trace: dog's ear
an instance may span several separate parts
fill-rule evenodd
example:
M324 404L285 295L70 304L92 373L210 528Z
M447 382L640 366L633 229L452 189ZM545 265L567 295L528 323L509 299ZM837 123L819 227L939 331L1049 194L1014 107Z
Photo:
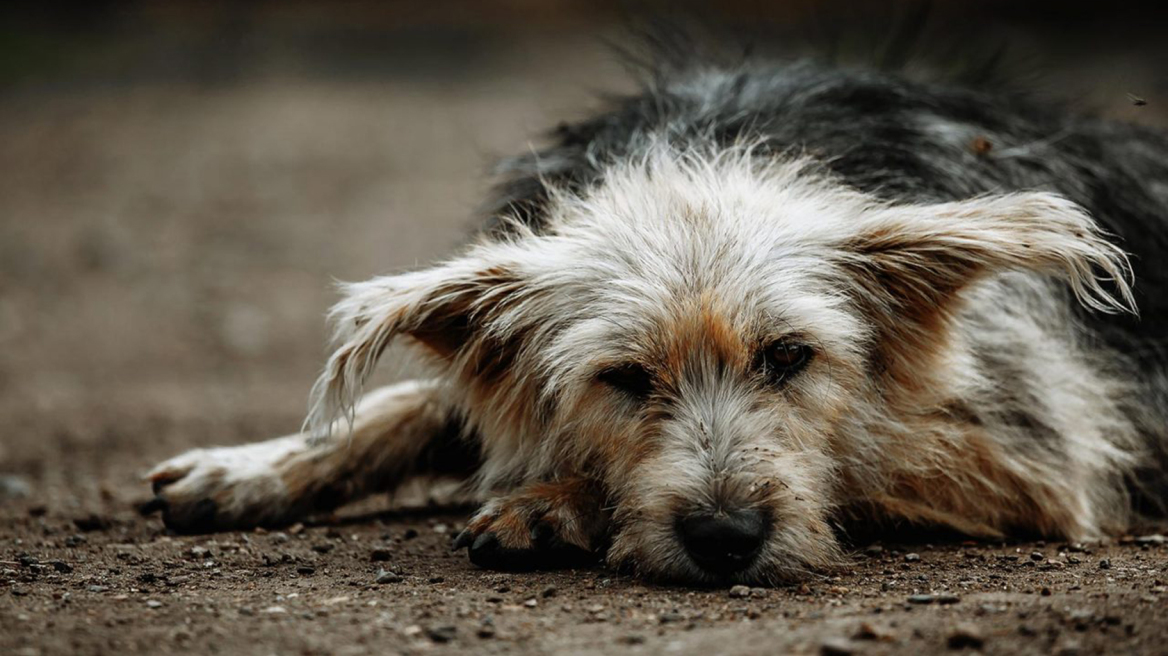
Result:
M897 341L894 347L906 347L903 358L917 346L926 346L942 333L948 317L957 309L963 289L986 276L1010 270L1029 270L1065 280L1083 306L1104 312L1135 311L1127 259L1122 250L1108 241L1094 222L1077 204L1055 194L1035 192L975 198L965 201L927 205L883 207L864 213L840 250L845 267L864 305L874 313L885 338Z
M336 347L312 392L312 409L308 420L315 432L325 432L339 414L350 418L363 386L384 350L398 337L414 338L443 360L452 363L466 361L467 351L474 350L476 357L489 357L483 343L499 344L483 337L488 334L495 336L506 332L508 319L523 303L529 290L516 265L486 248L480 248L469 255L428 269L398 275L377 277L364 282L342 285L344 297L330 312Z

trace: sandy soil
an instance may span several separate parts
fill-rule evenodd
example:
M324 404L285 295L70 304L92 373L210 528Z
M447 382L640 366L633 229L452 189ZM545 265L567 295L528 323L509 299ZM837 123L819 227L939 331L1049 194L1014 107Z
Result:
M1158 538L1074 547L1055 543L899 543L897 535L856 549L854 566L838 577L772 590L707 590L652 586L603 569L511 576L477 570L447 547L467 511L392 512L379 500L316 524L279 531L176 538L132 510L149 492L138 478L152 463L189 447L247 442L296 429L323 352L323 312L332 299L330 280L362 278L434 259L456 244L485 184L482 174L493 155L522 150L532 135L591 104L594 90L622 86L618 68L589 36L558 34L460 45L456 58L424 44L410 66L367 76L310 74L284 64L308 57L301 51L266 52L243 83L168 77L165 57L143 63L148 76L23 85L6 91L0 107L0 415L0 653L26 655L152 652L345 654L398 652L895 653L980 649L988 653L1165 653L1168 642L1168 548ZM1119 48L1112 57L1072 58L1060 74L1112 115L1165 125L1168 89L1150 61ZM133 55L140 44L125 41L93 65ZM1136 108L1125 95L1131 90L1149 101ZM417 74L429 62L443 72Z

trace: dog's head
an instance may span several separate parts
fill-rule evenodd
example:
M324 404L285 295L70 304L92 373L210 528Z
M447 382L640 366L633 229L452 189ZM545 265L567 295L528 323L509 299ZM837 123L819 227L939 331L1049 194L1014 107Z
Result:
M898 206L882 203L810 172L804 163L762 160L745 148L705 157L661 147L635 163L614 167L599 184L583 192L550 191L545 228L537 233L516 226L512 237L481 243L459 258L430 269L351 285L335 313L341 342L319 385L321 418L347 407L385 346L402 335L427 348L459 394L468 420L484 438L483 485L503 487L527 480L584 474L601 483L611 499L614 529L608 559L650 576L698 581L776 582L829 566L839 557L830 519L841 499L855 491L840 490L843 471L866 450L879 449L879 435L864 436L865 415L886 413L928 391L950 350L950 326L967 287L1005 270L1029 270L1060 277L1090 306L1107 310L1129 302L1122 254L1103 239L1079 207L1053 194L1026 193L931 205ZM1119 302L1099 281L1118 280Z

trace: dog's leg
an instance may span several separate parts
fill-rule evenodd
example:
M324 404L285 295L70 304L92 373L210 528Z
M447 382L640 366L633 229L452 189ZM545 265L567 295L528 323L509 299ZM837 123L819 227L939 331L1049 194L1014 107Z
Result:
M162 509L166 526L187 533L285 524L315 511L328 510L375 492L391 490L412 473L468 474L475 466L478 454L461 437L451 409L439 399L435 383L412 381L371 391L358 406L351 434L340 428L333 437L318 441L303 433L243 446L192 450L158 465L147 475L157 496L144 510Z
M595 562L603 552L610 522L609 514L604 508L604 495L598 484L583 478L570 477L553 481L535 483L520 488L514 492L488 501L476 514L455 542L455 548L469 548L470 561L482 567L515 571L577 566Z

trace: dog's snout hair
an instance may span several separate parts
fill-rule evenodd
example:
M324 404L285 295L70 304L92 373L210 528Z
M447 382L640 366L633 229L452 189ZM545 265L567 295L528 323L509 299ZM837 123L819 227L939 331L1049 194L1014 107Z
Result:
M472 488L486 501L458 543L484 566L530 567L532 553L601 552L609 563L653 578L708 582L779 582L829 570L844 561L835 526L852 519L940 525L976 536L999 537L1020 530L1076 540L1127 529L1136 514L1168 497L1168 418L1162 408L1168 367L1158 359L1131 357L1162 336L1168 306L1162 242L1168 199L1153 182L1168 179L1168 137L1158 132L1043 113L991 94L806 64L682 67L595 119L561 130L547 149L510 162L487 229L458 255L431 267L345 286L332 315L338 344L313 391L314 449L328 449L347 432L366 454L379 436L435 434L434 442L390 451L433 460L459 438L478 453ZM310 458L288 441L269 469L284 476L261 489L297 491L274 517L368 488L332 479L357 470L364 482L395 486L409 469L384 457L348 467L340 456ZM381 356L395 343L423 357L432 380L412 391L393 390L358 408L363 386ZM956 137L975 134L1003 147L986 155ZM310 481L294 462L340 463Z

